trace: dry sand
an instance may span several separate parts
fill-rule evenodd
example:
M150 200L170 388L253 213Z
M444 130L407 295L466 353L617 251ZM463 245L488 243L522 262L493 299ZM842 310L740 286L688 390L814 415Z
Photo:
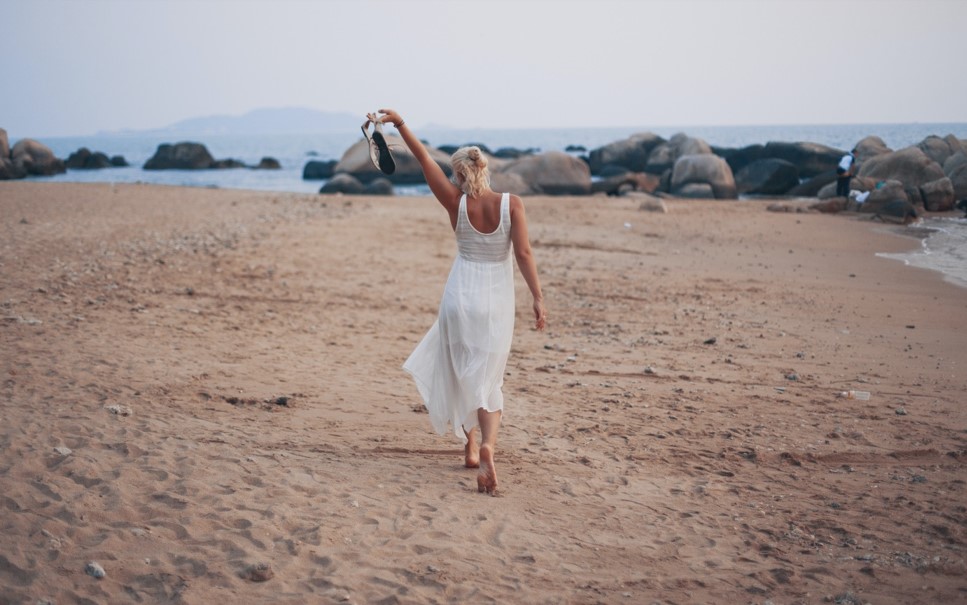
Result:
M904 230L854 217L765 212L766 202L670 202L668 215L639 212L636 201L598 198L530 198L525 201L549 310L549 330L532 331L526 289L518 274L518 326L505 383L507 406L497 451L502 493L497 498L476 494L475 471L463 468L460 442L433 433L414 386L399 366L432 322L455 248L445 213L429 198L359 198L159 187L0 182L0 603L483 603L946 603L967 601L967 391L967 292L933 274L873 255L919 246ZM872 392L870 401L836 399L847 388ZM101 580L84 573L90 561L107 571Z

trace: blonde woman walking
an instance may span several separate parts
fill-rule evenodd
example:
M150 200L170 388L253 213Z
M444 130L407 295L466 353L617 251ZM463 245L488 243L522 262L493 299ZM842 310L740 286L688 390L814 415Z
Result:
M447 281L436 321L402 367L414 377L436 432L445 434L449 425L457 436L465 441L465 466L479 469L477 478L478 492L495 493L498 485L495 457L497 435L504 403L502 391L503 376L511 345L515 314L515 302L512 248L519 268L533 298L532 306L537 330L545 329L546 313L535 261L529 243L524 205L518 196L491 191L487 159L477 147L465 147L456 151L451 158L455 183L451 182L397 111L382 108L378 114L368 114L369 121L393 124L420 164L431 191L447 212L457 240L458 252Z

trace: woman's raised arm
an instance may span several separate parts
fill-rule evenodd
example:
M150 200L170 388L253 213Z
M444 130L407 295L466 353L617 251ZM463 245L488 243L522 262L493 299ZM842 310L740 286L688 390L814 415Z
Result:
M370 119L376 118L383 123L392 123L420 165L427 183L436 198L451 215L451 220L459 208L460 189L452 183L438 164L432 158L422 143L395 110L389 109L380 109L378 113L385 114L377 117L370 113Z

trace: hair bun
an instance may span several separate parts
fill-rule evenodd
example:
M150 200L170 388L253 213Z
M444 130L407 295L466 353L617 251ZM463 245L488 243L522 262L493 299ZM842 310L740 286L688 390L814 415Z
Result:
M482 168L487 166L487 159L482 153L479 147L475 146L472 146L468 149L467 156L478 168Z

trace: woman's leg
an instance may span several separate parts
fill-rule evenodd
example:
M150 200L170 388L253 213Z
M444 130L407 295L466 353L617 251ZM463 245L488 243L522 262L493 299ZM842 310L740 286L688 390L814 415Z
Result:
M480 445L477 441L476 434L477 432L475 428L468 431L464 428L464 432L467 438L467 442L465 446L465 466L468 468L479 468L480 455L479 451Z
M489 412L481 407L478 411L478 420L481 431L481 442L479 450L479 468L477 480L478 486L478 492L494 493L497 488L497 478L494 457L497 435L501 417L501 411Z

